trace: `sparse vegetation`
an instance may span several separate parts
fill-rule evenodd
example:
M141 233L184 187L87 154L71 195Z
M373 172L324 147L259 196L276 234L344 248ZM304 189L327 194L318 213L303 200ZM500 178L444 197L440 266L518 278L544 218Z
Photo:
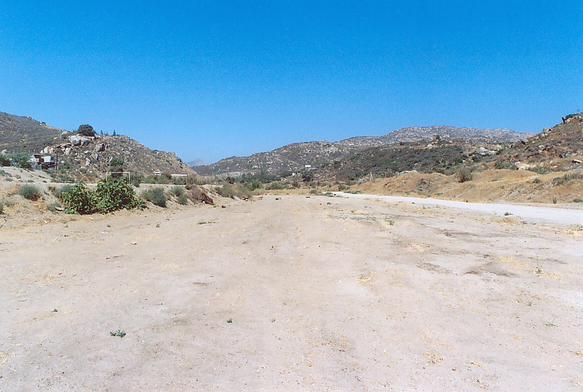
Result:
M183 188L183 187L178 185L171 188L170 193L176 197L180 198L181 196L185 196L185 188Z
M211 205L215 205L213 200L208 194L198 187L197 186L193 186L190 190L187 196L188 198L194 202L200 202Z
M502 161L496 161L495 165L495 169L496 169L517 170L517 168L513 163Z
M177 200L180 205L187 205L188 203L188 197L184 193L179 196L178 196Z
M557 177L552 180L552 184L555 186L563 185L572 181L579 180L583 180L583 173L569 173L559 177Z
M548 168L543 166L538 166L540 167L531 168L528 170L542 175L547 174L551 172L552 171Z
M42 194L38 187L34 186L35 185L25 184L27 185L22 185L19 190L19 194L23 197L28 200L35 201L39 199L42 195Z
M32 168L29 155L28 155L24 153L16 153L18 154L13 154L11 157L11 164L12 166L28 170L31 170Z
M0 154L0 166L11 166L11 161L9 157L3 154Z
M167 199L163 188L158 187L152 188L147 190L142 193L142 198L148 201L157 206L165 208L167 205Z
M458 182L462 183L467 182L472 180L473 176L471 168L465 166L460 168L459 168L456 174Z
M287 189L288 187L287 185L281 182L277 181L276 181L267 185L266 188L268 190L280 190Z
M221 187L217 189L217 193L223 197L232 198L248 199L251 195L247 188L241 184L232 184L226 183Z

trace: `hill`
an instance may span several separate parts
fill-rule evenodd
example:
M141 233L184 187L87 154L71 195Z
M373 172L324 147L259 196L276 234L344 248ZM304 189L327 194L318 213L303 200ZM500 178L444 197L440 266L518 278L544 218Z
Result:
M309 168L321 168L359 152L363 154L366 149L394 145L402 143L419 143L433 140L436 136L443 141L456 141L478 145L505 144L524 139L527 135L506 129L486 130L471 128L462 128L447 126L434 126L430 127L410 127L391 132L382 136L371 136L355 137L335 142L318 141L292 144L267 152L259 153L246 157L230 157L213 164L193 167L200 175L219 175L224 174L235 175L264 172L273 175L277 175L304 170L307 164Z
M86 181L104 177L114 166L116 170L122 170L149 176L159 173L196 175L191 167L181 161L174 153L152 150L132 139L125 136L82 135L77 132L68 132L47 126L46 124L28 117L17 116L5 113L0 113L0 151L4 150L8 153L23 152L31 154L39 154L48 158L48 165L59 177Z
M578 113L564 117L562 123L555 126L525 140L514 143L511 147L502 152L498 158L498 162L503 165L513 165L519 168L536 168L557 171L581 168L583 164L583 113Z
M46 123L35 120L30 117L12 115L4 112L0 112L0 151L33 153L59 140L62 132L61 130L47 126Z

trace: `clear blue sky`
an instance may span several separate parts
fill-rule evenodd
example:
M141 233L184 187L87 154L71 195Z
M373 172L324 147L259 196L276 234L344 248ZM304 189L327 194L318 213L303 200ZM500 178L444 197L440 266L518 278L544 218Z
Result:
M6 0L0 12L0 111L31 116L58 127L72 129L85 122L105 131L119 130L154 148L174 151L187 160L198 158L208 161L270 149L290 142L320 139L334 140L356 135L379 134L404 126L441 124L478 127L500 127L536 131L559 122L563 114L583 109L583 4L582 0L402 1L254 1L46 1Z

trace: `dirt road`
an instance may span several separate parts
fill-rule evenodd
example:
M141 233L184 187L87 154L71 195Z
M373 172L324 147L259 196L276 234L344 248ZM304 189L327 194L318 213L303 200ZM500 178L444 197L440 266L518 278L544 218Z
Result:
M571 208L557 207L553 207L542 205L531 205L503 203L474 203L464 202L431 198L362 194L358 194L339 192L334 192L335 195L346 198L354 198L368 200L375 200L393 203L412 203L427 206L437 206L487 214L492 214L502 216L508 216L513 215L525 220L535 222L543 222L561 225L583 225L583 209L576 205Z
M318 197L285 196L215 208L194 208L183 211L153 211L109 217L79 218L75 221L0 231L0 391L62 391L73 390L120 391L406 391L446 390L467 391L583 391L583 233L580 228L523 222L520 218L478 214L449 208L407 204L389 204L373 200ZM127 333L125 337L109 336L118 329Z

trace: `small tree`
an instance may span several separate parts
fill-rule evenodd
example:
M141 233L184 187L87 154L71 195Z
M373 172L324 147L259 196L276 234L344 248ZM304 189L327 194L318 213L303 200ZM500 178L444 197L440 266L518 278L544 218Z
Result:
M94 129L91 125L87 124L82 124L84 125L80 125L77 132L81 135L83 136L90 137L94 137L96 134Z

